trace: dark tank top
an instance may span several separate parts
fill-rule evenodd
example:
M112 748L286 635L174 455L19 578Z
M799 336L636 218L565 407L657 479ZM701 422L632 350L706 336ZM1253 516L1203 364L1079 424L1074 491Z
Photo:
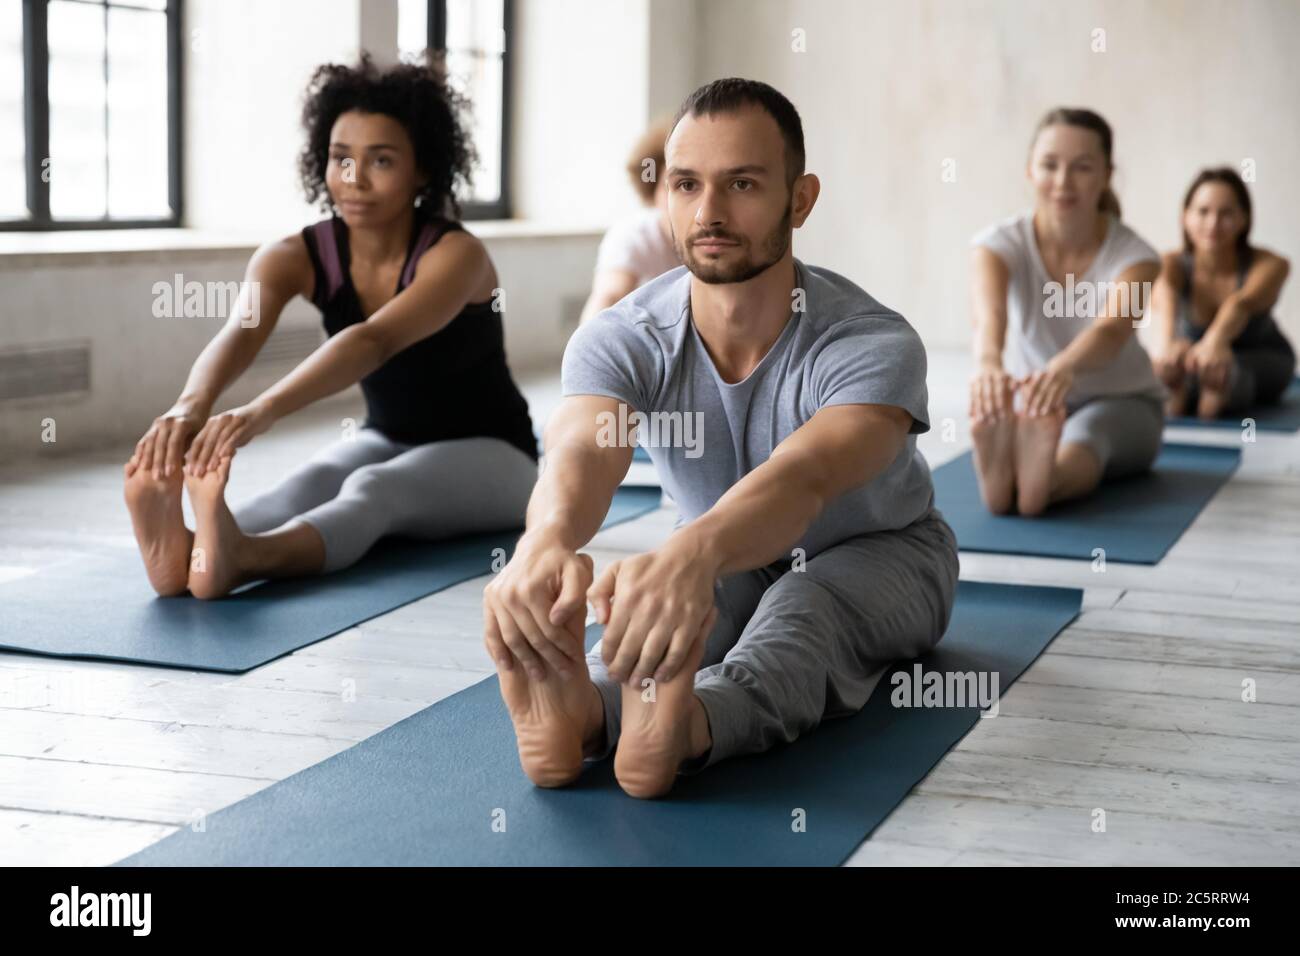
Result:
M506 360L502 318L489 302L468 304L448 325L395 354L359 382L367 404L367 426L395 441L412 445L481 436L501 438L537 461L538 453L527 403L511 376ZM301 230L316 273L312 302L321 310L327 335L332 336L349 326L366 320L351 278L348 228L342 219L336 216ZM449 231L464 229L458 221L416 218L396 292L402 291L412 282L419 258Z
M1251 349L1268 349L1283 352L1293 352L1292 347L1270 314L1266 312L1252 315L1241 332L1231 344L1232 350ZM1194 322L1195 314L1192 300L1194 259L1191 253L1184 251L1180 258L1183 275L1183 286L1181 290L1178 314L1179 335L1198 342L1208 327L1199 326ZM1239 264L1236 288L1241 289L1253 257L1246 255Z

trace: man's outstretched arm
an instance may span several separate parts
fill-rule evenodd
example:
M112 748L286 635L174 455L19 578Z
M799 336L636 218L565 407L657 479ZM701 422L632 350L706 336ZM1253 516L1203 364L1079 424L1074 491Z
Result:
M565 677L586 658L581 638L586 606L586 591L592 580L592 559L576 552L597 533L619 484L631 464L632 447L602 447L598 442L602 412L617 416L618 400L601 396L579 395L565 398L548 423L544 437L545 457L527 509L526 526L510 562L484 590L485 644L498 666L509 671L517 659L535 679L543 676L544 661Z
M868 483L887 468L903 449L913 420L906 410L892 405L848 404L825 407L777 446L768 460L730 488L709 511L677 530L659 549L617 562L606 570L589 592L600 623L607 624L602 638L603 657L614 679L638 682L648 677L666 681L674 675L711 617L713 581L721 575L761 567L787 555L828 503L849 490Z
M632 460L633 447L601 447L597 441L602 418L607 415L617 420L619 400L604 396L576 395L567 397L553 414L545 430L543 467L528 506L525 537L549 538L574 550L586 544L598 531L619 484L626 475Z
M726 492L709 511L676 532L710 555L721 575L760 567L787 556L828 503L850 490L871 481L892 463L904 447L913 417L901 407L886 405L847 404L823 408L775 448L769 459Z

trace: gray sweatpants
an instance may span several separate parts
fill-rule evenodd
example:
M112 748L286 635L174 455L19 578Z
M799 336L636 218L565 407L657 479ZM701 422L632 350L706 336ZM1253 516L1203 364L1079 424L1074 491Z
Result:
M411 445L390 440L374 428L360 428L353 439L340 439L299 466L274 487L232 510L241 531L250 534L274 530L295 517L310 523L320 534L325 544L324 573L342 569L356 562L382 536L396 534L432 540L467 533L523 528L528 501L539 472L531 457L500 438L477 437Z
M1074 407L1067 406L1067 418L1058 444L1079 443L1088 445L1100 459L1104 479L1123 477L1149 470L1159 453L1164 427L1164 409L1161 401L1141 394L1091 398Z
M716 623L708 638L694 688L707 713L713 744L708 753L679 767L681 774L693 774L727 757L763 751L780 742L791 742L826 718L859 712L893 661L920 656L938 643L950 621L959 569L955 535L937 510L905 529L854 536L815 555L797 572L788 560L721 578L715 585ZM586 762L602 760L615 750L620 732L621 686L610 678L598 642L587 657L589 672L603 699L606 734L604 748Z

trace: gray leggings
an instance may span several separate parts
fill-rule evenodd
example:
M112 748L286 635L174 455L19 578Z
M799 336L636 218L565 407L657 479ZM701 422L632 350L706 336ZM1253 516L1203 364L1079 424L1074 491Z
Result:
M392 441L373 428L361 428L354 439L338 440L295 469L276 486L232 510L239 529L248 534L270 531L297 517L318 530L325 544L325 573L354 564L380 538L391 533L434 540L466 533L522 528L529 498L538 475L537 466L529 456L500 438L478 437L412 445Z
M1073 407L1067 406L1067 418L1063 427L1060 444L1078 443L1087 444L1100 459L1104 478L1116 478L1149 470L1159 453L1164 428L1164 409L1161 401L1144 395L1120 395L1093 398Z
M854 536L809 558L802 571L793 571L789 560L724 577L715 584L716 624L708 637L694 689L707 714L713 743L710 752L682 765L678 772L691 775L727 757L760 752L780 742L790 742L825 719L859 712L892 662L921 655L940 642L950 620L959 568L955 535L936 509L930 515L904 529ZM610 678L597 643L587 657L589 672L603 700L606 732L604 749L585 759L589 763L603 759L615 749L620 732L621 686Z

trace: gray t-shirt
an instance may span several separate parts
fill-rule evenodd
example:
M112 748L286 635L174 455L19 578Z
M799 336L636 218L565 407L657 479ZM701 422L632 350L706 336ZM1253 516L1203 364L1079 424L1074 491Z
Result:
M808 266L795 259L797 288L804 290L803 311L794 311L774 345L744 382L724 383L698 334L690 312L691 273L680 266L643 286L577 329L567 345L562 366L562 391L565 396L585 394L614 397L658 424L658 433L643 426L640 436L666 489L681 510L680 524L703 515L734 484L769 458L773 449L821 408L842 404L885 404L901 407L914 418L906 443L893 462L872 480L829 503L796 545L807 557L850 537L876 531L901 529L929 515L934 503L929 466L916 448L916 434L928 431L926 353L917 333L903 317L883 306L849 280L826 269Z
M1108 216L1108 231L1091 265L1082 276L1074 277L1074 289L1054 283L1046 271L1033 231L1031 211L998 222L975 235L970 244L988 247L1005 263L1009 273L1007 301L1008 327L1003 359L1005 371L1018 378L1041 369L1088 327L1107 301L1101 283L1114 283L1124 270L1142 261L1160 262L1159 254L1130 228L1113 216ZM1134 330L1118 355L1102 368L1077 372L1065 402L1071 409L1095 397L1144 394L1162 402L1167 394ZM1094 304L1090 310L1087 297L1090 293Z

